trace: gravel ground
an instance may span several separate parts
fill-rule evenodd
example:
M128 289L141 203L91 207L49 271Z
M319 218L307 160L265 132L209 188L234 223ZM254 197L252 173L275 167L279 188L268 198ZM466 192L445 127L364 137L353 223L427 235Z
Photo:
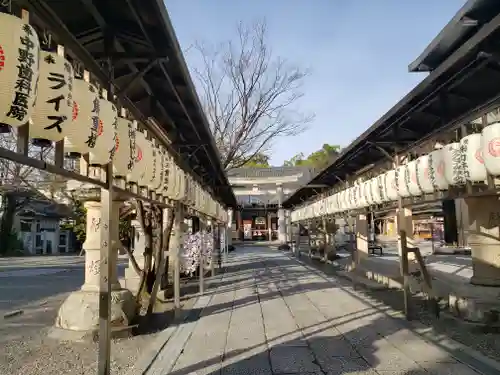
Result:
M95 375L97 366L97 345L93 343L65 343L47 337L48 329L53 323L57 313L57 309L66 294L50 298L41 305L34 304L25 310L23 315L5 320L2 325L4 329L8 325L10 329L17 327L24 327L18 334L11 334L0 339L0 375L55 375L68 374ZM141 353L155 338L160 330L166 327L171 318L171 303L162 304L161 309L168 312L159 314L160 318L155 320L155 326L150 328L149 332L154 332L124 339L114 340L112 344L112 353L111 374L123 374L137 361ZM186 309L192 303L194 299L188 299L184 301Z
M438 320L424 301L415 297L413 300L413 312L415 319L428 326L432 327L437 334L444 335L480 352L493 359L500 362L500 332L487 332L482 328L457 320L447 313L442 313ZM361 289L361 291L373 298L383 302L389 306L399 311L404 311L403 296L403 291L394 289L378 290ZM335 270L332 266L310 260L308 257L304 256L300 260L330 275L335 275Z
M66 343L47 337L48 331L56 319L58 308L69 293L79 288L83 281L83 267L76 267L56 274L27 277L0 278L0 312L4 313L18 309L22 310L23 314L4 319L0 314L0 375L53 375L70 374L95 375L97 366L97 345L93 343ZM136 362L142 352L157 335L158 330L165 328L172 319L171 309L173 305L169 302L160 305L152 326L146 331L149 333L114 341L112 345L112 374L122 374ZM189 297L183 301L186 309L193 302L191 290L183 290L183 294Z

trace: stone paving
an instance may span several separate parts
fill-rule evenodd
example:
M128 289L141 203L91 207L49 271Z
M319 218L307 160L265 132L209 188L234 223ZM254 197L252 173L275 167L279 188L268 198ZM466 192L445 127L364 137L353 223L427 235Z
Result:
M479 373L456 359L454 354L427 341L412 331L406 323L396 318L395 311L357 291L348 282L320 274L282 253L265 247L240 247L232 254L225 274L210 286L206 295L200 298L194 308L202 309L199 318L182 324L163 347L146 374L199 375L260 374L395 375L399 374L472 375Z

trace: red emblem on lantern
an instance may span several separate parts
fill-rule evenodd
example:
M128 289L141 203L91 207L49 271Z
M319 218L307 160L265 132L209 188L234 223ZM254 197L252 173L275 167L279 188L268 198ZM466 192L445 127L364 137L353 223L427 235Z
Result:
M72 119L74 122L77 118L79 113L79 107L76 101L73 101L73 108L72 115Z
M116 134L115 137L115 148L114 152L116 153L117 152L119 148L120 142L118 134Z
M438 165L436 171L437 175L442 176L443 176L444 172L444 161L441 161Z
M2 46L0 46L0 71L2 71L4 67L5 60L5 56L4 51Z
M475 157L479 163L484 164L484 160L482 154L482 150L480 149L478 149L475 154Z
M141 149L139 148L141 147L136 146L136 152L137 150L136 158L136 162L137 162L141 161L143 157L143 153Z
M98 124L97 135L100 136L103 134L103 121L99 119Z
M488 151L491 156L495 157L499 157L500 155L500 138L497 137L497 138L492 139L488 144Z

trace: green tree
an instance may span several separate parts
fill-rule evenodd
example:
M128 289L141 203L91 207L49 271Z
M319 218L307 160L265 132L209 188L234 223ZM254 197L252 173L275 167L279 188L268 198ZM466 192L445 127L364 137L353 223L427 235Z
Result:
M285 161L283 165L286 166L308 166L314 168L320 169L324 168L333 162L338 156L341 148L337 145L324 144L321 149L311 154L306 158L305 158L303 153L299 153L290 159Z
M80 243L80 245L84 243L86 238L86 210L82 202L76 199L71 202L71 206L73 211L73 218L62 223L60 229L72 231L75 235L76 240Z
M270 166L269 161L270 157L264 154L260 153L254 156L254 157L244 164L244 168L245 167L269 168Z
M298 166L303 165L306 161L303 153L300 153L288 160L285 160L283 165L286 166Z

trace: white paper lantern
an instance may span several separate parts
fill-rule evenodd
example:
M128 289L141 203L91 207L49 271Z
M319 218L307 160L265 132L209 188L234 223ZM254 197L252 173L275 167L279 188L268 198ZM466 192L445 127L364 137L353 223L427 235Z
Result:
M346 193L347 195L347 190L342 190L339 194L339 203L341 211L342 212L346 211L347 203L347 198Z
M475 133L467 136L461 139L460 143L462 151L462 155L464 163L464 173L466 180L473 182L484 181L487 179L487 171L484 162L482 146L482 133Z
M75 79L73 86L73 121L66 126L65 152L80 154L84 154L88 153L95 148L97 139L102 123L100 120L100 100L98 92L95 86L81 79Z
M379 180L378 176L374 178L373 178L369 181L371 188L372 198L373 204L380 204L384 201L382 201L381 190L379 184Z
M135 133L135 162L132 170L127 177L127 180L134 183L143 188L147 188L150 181L150 169L152 168L153 160L152 144L147 140L146 135L143 131L137 130Z
M185 198L185 194L186 192L185 188L186 184L185 179L185 174L183 170L176 166L177 170L178 182L177 189L176 194L177 192L176 199L182 202Z
M348 210L352 210L357 208L357 190L355 185L348 189L347 201L348 203Z
M414 196L418 196L422 195L422 190L419 184L418 179L417 164L417 160L413 160L413 161L408 162L407 167L407 171L406 169L408 176L407 181L408 191L410 195Z
M451 185L461 185L465 184L464 168L464 164L462 160L462 153L460 143L455 142L445 145L443 148L443 157L445 164L445 168L444 173L446 181Z
M331 196L329 196L323 199L324 202L323 211L324 216L325 215L327 215L331 214Z
M357 208L362 208L366 207L366 198L365 194L364 183L362 182L358 184L357 185L357 193L356 198L357 204Z
M386 185L387 173L380 174L382 175L377 176L377 179L380 191L380 195L382 200L382 203L390 201L390 200L387 196L387 190Z
M0 22L1 26L0 33L0 102L2 107L0 123L15 127L19 127L27 123L33 114L33 109L37 95L36 88L39 75L39 60L40 46L37 34L33 27L17 17L6 13L0 13Z
M332 197L332 214L334 214L338 212L339 210L339 204L338 197L339 199L339 194L335 193Z
M189 204L189 180L190 176L188 174L184 173L184 194L183 201L186 203L184 204ZM213 200L212 205L212 210L210 216L213 217L214 213L214 206L215 202Z
M74 73L71 64L62 56L56 53L40 51L40 62L37 99L31 118L30 129L30 138L35 139L40 139L52 141L59 141L63 140L66 133L67 126L71 124L73 113L73 91Z
M353 187L349 187L345 189L344 198L344 210L350 210L354 208L355 196L355 191Z
M149 169L150 173L148 177L147 176L148 183L147 185L150 190L156 192L159 184L160 184L160 179L161 161L161 157L159 154L159 150L154 139L150 142L152 153L152 157L150 167Z
M138 132L137 141L141 148L142 146L143 164L143 169L139 177L138 186L150 188L151 182L153 179L153 169L155 165L154 150L154 146L152 142L147 137L147 131Z
M165 178L165 182L164 195L169 199L173 199L176 187L175 186L176 179L175 172L175 167L174 169L175 164L173 158L169 155L165 155L167 156L167 160Z
M357 183L355 183L352 188L353 192L353 205L352 209L359 209L361 206L361 192L360 185Z
M345 190L343 190L336 194L338 194L338 199L339 211L341 212L345 211L345 204L346 206L345 199Z
M500 122L497 122L483 128L482 133L482 154L484 162L485 167L489 174L493 176L500 176Z
M117 117L117 126L115 136L115 143L114 150L112 150L113 158L113 172L116 177L125 178L131 171L135 162L135 126L133 122L121 117ZM134 139L130 139L132 135Z
M104 165L108 163L115 153L116 141L116 135L118 124L118 112L116 106L110 101L100 98L99 101L99 121L100 119L97 135L96 144L89 154L89 160L90 164Z
M193 187L193 182L194 182L191 176L188 175L186 181L187 190L186 203L187 205L191 206L194 204Z
M342 212L348 211L350 202L349 199L349 188L346 189L340 192L341 196L340 195L342 206Z
M417 178L418 184L423 193L429 194L435 191L433 181L430 176L430 172L429 155L425 155L420 157L416 160L416 164Z
M365 185L365 192L366 202L367 206L370 206L374 204L374 200L372 186L372 178L364 183Z
M334 194L328 197L328 203L327 214L330 215L335 213L336 212L335 201L336 195Z
M159 157L160 169L158 175L158 183L155 190L156 190L157 194L162 195L164 195L165 185L166 181L165 180L165 174L167 173L168 169L167 162L168 162L165 149L161 146L159 146L157 150L158 156Z
M356 185L354 185L348 189L348 204L349 210L357 209L358 208L357 203L358 199L357 194L358 190Z
M385 185L385 189L386 193L385 194L388 199L388 201L395 201L399 198L398 189L396 178L396 170L391 170L386 174Z
M408 187L408 172L407 165L401 165L396 169L397 183L397 187L399 196L404 198L410 196L410 193Z
M449 184L445 177L445 163L443 149L439 149L432 152L428 155L429 159L429 177L431 180L435 190L447 190L449 185Z
M359 184L359 187L360 191L359 196L360 200L359 205L363 208L368 206L368 183L365 181L364 181Z

